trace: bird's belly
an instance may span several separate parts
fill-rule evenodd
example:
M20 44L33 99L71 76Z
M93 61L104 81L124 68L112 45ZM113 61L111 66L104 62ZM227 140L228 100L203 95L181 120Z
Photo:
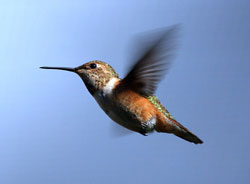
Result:
M130 112L124 107L119 104L118 104L113 101L108 97L100 95L96 95L95 98L98 104L111 119L122 126L134 131L139 132L141 133L143 130L142 124L141 123L136 117L133 113Z

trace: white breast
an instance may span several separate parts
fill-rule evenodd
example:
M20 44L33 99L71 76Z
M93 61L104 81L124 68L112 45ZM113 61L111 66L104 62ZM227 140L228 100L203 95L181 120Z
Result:
M114 107L114 105L112 101L112 92L115 86L115 84L121 79L113 77L106 85L103 90L102 92L97 92L94 96L95 99L99 105L109 117L113 120L117 122L121 121L113 111L114 111L116 107Z
M112 94L113 88L114 90L115 85L120 79L113 77L106 85L103 90L103 94L106 95L108 95Z

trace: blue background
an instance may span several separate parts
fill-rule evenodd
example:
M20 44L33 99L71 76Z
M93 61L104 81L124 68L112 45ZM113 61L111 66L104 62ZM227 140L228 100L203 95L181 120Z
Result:
M174 0L126 1L0 1L0 148L0 184L47 184L114 183L145 183L186 183L224 183L231 184L238 183L245 184L250 182L250 126L249 122L250 102L250 1L244 0L212 0L208 1L190 0L178 1ZM160 84L156 94L175 118L205 141L203 145L195 145L168 134L155 134L145 137L135 133L121 137L111 136L111 128L113 123L98 106L87 90L78 76L70 72L41 70L39 66L62 66L75 67L88 61L97 59L105 61L112 65L120 75L124 76L131 53L130 47L134 36L138 33L169 25L181 23L181 31L179 39L179 46L173 66L167 76Z

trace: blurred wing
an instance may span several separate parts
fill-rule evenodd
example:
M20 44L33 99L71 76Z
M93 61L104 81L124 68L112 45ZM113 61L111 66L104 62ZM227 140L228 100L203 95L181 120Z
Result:
M175 50L175 43L176 33L179 26L174 26L156 33L150 34L145 36L143 39L149 42L145 45L141 45L145 48L140 58L134 65L130 71L117 87L117 92L128 89L135 91L144 96L149 96L154 94L158 83L169 68L170 61L173 55L173 51Z
M126 128L125 128L118 124L114 122L111 122L110 129L110 136L112 136L114 138L118 138L130 135L133 133L134 133L134 132Z

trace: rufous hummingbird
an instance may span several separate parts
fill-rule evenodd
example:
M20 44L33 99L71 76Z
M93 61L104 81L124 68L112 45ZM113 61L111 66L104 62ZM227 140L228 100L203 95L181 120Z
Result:
M104 62L96 60L88 62L76 68L56 67L39 67L43 69L52 69L63 70L73 72L79 75L85 84L88 90L95 99L99 105L110 118L122 126L126 128L144 135L155 130L158 132L171 133L192 143L199 144L203 143L203 141L174 119L164 106L160 102L154 94L158 83L162 78L169 65L173 49L173 44L176 31L176 26L173 26L162 32L162 34L155 34L156 39L142 46L144 50L140 57L131 68L125 78L121 79L112 67L108 64Z

